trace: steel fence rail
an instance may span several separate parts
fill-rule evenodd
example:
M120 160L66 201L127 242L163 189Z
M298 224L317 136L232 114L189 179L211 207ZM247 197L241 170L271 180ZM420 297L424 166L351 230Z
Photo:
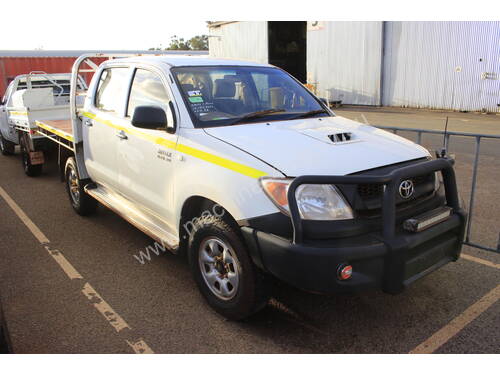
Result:
M475 152L472 176L471 191L469 201L469 203L466 235L463 244L480 249L497 253L500 253L500 233L497 244L497 248L493 248L476 243L471 240L471 223L473 218L478 167L480 153L481 141L483 139L500 139L500 135L496 135L448 131L422 129L416 128L407 128L373 125L376 127L384 130L391 131L395 134L399 132L408 132L417 133L417 142L420 146L422 142L422 135L427 134L440 135L444 137L444 149L448 150L449 141L452 136L475 138Z

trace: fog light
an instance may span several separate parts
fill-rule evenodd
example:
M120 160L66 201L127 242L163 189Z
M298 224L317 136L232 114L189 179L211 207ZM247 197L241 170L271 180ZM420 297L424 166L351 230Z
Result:
M346 280L352 277L352 266L350 265L342 264L344 265L340 265L338 269L338 278L341 280Z

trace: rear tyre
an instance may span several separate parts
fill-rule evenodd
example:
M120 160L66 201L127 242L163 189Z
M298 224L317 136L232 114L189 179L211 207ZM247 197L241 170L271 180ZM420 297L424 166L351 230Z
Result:
M265 306L269 298L265 278L255 267L252 262L241 238L228 222L222 218L213 216L199 218L191 233L189 241L188 255L191 271L201 293L211 307L218 313L231 320L240 320L246 318L260 310Z
M35 177L39 176L42 172L43 166L43 164L32 165L30 160L29 151L25 143L25 141L23 137L20 142L21 155L22 159L22 163L25 174L30 177Z
M82 216L87 216L95 213L97 206L97 201L87 194L84 190L86 184L90 183L90 180L80 180L75 159L71 157L67 159L65 170L66 187L71 205L78 214Z
M3 138L3 137L0 133L0 150L3 156L4 155L13 155L15 151L15 144Z

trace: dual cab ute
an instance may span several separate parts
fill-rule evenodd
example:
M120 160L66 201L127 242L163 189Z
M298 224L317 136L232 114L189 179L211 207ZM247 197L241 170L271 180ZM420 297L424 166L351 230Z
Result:
M66 120L71 127L71 143L64 159L64 174L71 204L78 214L87 215L95 211L97 201L111 209L174 252L186 253L195 280L203 296L216 311L231 319L243 319L266 305L268 283L277 278L303 290L322 293L354 293L376 287L394 295L419 278L460 257L466 215L459 203L452 160L445 157L433 159L426 149L393 134L337 116L319 99L283 70L266 64L185 56L139 56L109 60L97 67L82 108L75 105L79 67L93 56L86 55L77 60L73 69L71 108Z

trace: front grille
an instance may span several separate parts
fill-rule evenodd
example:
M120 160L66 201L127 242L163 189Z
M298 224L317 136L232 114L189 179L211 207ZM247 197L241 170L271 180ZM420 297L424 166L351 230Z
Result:
M370 199L382 196L383 192L383 186L385 185L379 184L359 184L357 189L360 197L364 199ZM415 177L411 179L416 189L420 185L431 180L432 175L424 175Z

